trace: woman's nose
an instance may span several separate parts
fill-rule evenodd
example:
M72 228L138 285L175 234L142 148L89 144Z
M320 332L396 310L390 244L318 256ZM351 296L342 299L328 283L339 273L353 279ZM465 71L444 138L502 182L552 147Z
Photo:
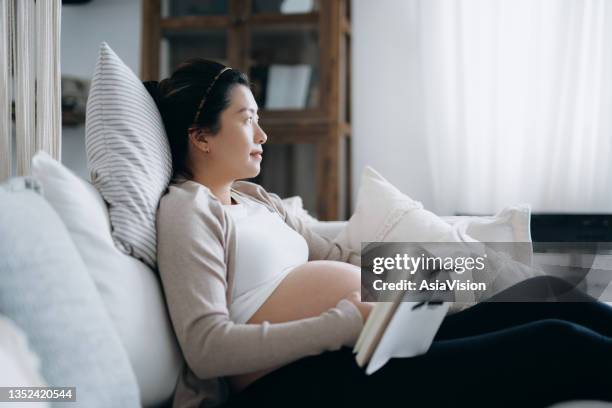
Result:
M259 125L257 125L256 140L256 142L262 144L266 143L267 139L267 135Z

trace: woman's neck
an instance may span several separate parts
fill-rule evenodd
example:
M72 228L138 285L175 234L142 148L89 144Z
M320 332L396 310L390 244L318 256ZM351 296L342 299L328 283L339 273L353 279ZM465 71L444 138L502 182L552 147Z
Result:
M220 200L222 204L227 205L231 205L232 203L231 195L230 194L233 181L225 182L216 182L212 180L208 180L205 176L201 176L195 175L193 180L209 188L214 195Z

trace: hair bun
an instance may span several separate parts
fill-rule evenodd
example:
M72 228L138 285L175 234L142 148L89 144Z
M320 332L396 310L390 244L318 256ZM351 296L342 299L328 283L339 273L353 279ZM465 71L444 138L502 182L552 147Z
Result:
M157 81L144 81L143 84L153 99L159 110L160 106L162 95L159 82Z

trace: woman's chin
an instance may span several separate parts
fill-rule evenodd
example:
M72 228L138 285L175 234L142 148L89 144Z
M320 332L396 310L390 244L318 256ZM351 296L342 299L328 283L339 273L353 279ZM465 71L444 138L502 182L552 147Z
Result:
M255 165L251 164L248 169L244 172L244 176L237 179L250 179L255 177L258 176L261 170L259 164Z

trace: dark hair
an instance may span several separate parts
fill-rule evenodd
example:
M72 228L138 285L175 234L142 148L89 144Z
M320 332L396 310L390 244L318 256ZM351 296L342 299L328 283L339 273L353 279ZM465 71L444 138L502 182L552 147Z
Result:
M161 114L171 150L172 156L173 178L180 174L188 178L194 177L186 164L188 149L188 129L193 126L202 128L214 135L221 129L220 115L230 104L229 93L234 86L239 85L250 87L249 78L243 73L233 69L228 70L218 77L207 95L206 92L214 79L225 66L217 62L199 58L191 58L180 64L169 78L165 79L158 83L154 81L143 82L145 86L153 98ZM206 93L206 98L197 119L197 123L193 123L201 101Z

